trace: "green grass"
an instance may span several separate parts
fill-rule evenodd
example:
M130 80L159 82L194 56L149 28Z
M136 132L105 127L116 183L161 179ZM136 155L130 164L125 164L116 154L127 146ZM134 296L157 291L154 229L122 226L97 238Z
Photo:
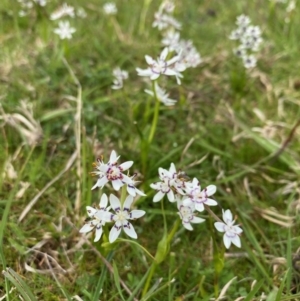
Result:
M49 20L50 13L60 4L54 0L43 8L34 8L28 17L19 17L20 4L6 0L2 0L0 6L0 131L0 258L4 274L0 276L0 297L13 289L6 300L18 300L18 293L26 300L69 300L76 295L85 300L209 300L217 297L224 286L235 277L225 294L228 301L244 296L244 300L258 300L265 293L265 300L300 300L299 269L294 263L300 242L298 213L299 207L300 143L297 122L300 118L299 83L300 12L298 7L292 12L289 23L285 22L286 14L284 3L274 5L269 1L198 1L176 1L175 17L182 23L181 38L191 39L203 58L203 64L185 71L181 86L177 86L174 78L161 79L172 98L179 100L175 106L167 107L161 104L156 131L151 143L147 144L155 108L155 101L143 91L147 86L135 71L135 67L146 68L145 54L155 57L161 52L161 33L150 25L161 1L151 1L147 12L144 33L139 33L140 19L144 1L115 1L119 11L114 20L121 30L118 34L113 21L101 11L105 1L73 1L67 4L86 9L88 18L71 20L77 31L70 41L62 41L53 33L54 22ZM131 171L139 173L140 187L148 195L138 199L137 206L148 213L134 223L139 243L155 258L157 246L165 231L160 204L151 202L154 194L149 185L158 180L158 167L169 168L171 161L191 178L197 177L203 186L215 183L218 188L215 198L224 209L230 208L243 229L241 250L233 246L223 256L221 248L214 252L209 217L206 211L199 216L207 218L207 222L194 226L194 232L185 231L181 225L170 243L170 251L156 268L147 295L141 296L153 259L139 245L121 240L111 245L102 240L97 243L78 232L86 217L86 206L99 203L101 189L90 191L96 180L89 175L97 156L104 155L106 162L112 150L116 150L122 161L134 160ZM235 26L235 18L242 13L249 15L253 23L262 27L264 43L258 54L258 66L252 71L245 71L231 51L236 44L227 38ZM3 118L9 114L19 113L24 115L25 110L20 108L22 99L32 106L33 117L42 128L42 136L30 145L24 135ZM124 90L112 90L112 69L119 66L129 72L129 79L124 81ZM166 223L170 231L177 216L173 205L165 200ZM17 177L9 177L5 171L6 162L11 162ZM224 262L223 270L216 274L214 256ZM29 211L19 222L23 210L42 191ZM76 117L78 98L82 101L80 126ZM21 197L16 196L26 181L30 185ZM81 158L69 161L76 150L80 150ZM217 244L222 246L222 234L215 233ZM128 294L122 285L121 279L133 294ZM221 208L215 207L213 211L221 217ZM266 118L260 119L255 111L259 110Z

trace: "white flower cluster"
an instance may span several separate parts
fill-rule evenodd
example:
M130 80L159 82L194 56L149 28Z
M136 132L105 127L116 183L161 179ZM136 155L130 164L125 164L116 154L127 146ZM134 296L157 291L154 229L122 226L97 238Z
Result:
M115 3L113 2L107 2L109 3L105 3L103 7L104 13L107 15L113 15L117 14L117 8Z
M23 17L28 15L30 10L34 7L34 3L35 4L39 6L43 7L47 5L47 0L32 0L34 1L28 0L17 0L19 3L21 7L21 9L18 13L20 17Z
M191 67L196 68L201 62L201 57L200 55L194 46L192 41L180 39L180 34L177 30L181 30L181 24L172 16L175 6L174 2L170 0L164 0L155 15L155 20L151 26L156 27L163 32L162 45L165 47L158 58L154 59L148 55L144 56L148 65L147 69L136 68L138 75L148 77L152 80L157 80L160 76L160 75L175 76L178 85L181 85L182 72ZM155 85L156 89L156 95L159 101L168 106L175 104L177 100L169 99L168 97L168 93L156 83ZM149 89L144 91L151 95L155 92L149 92ZM170 52L173 55L169 60Z
M174 164L172 163L169 170L161 168L158 169L160 181L150 185L151 188L157 191L153 199L154 202L161 201L166 194L170 203L177 202L178 213L182 221L183 226L188 230L193 230L192 224L203 223L205 219L198 217L196 212L203 212L207 206L215 206L219 203L210 197L216 192L216 185L210 185L203 189L202 190L199 181L195 178L191 181L189 181L185 174L181 172L177 172ZM224 233L223 239L225 247L229 248L232 243L238 247L241 247L240 237L238 236L242 233L242 229L238 226L233 224L236 222L233 219L231 211L229 209L223 212L223 222L219 219L215 224L215 228L219 231Z
M113 79L113 82L112 89L117 90L123 88L123 80L127 79L128 77L128 72L120 69L119 67L118 67L113 70L114 81Z
M102 194L98 209L88 206L86 208L89 217L84 226L80 229L79 233L86 233L95 229L96 234L94 241L100 240L103 232L103 226L109 222L115 222L109 233L109 242L112 243L117 239L123 229L126 234L132 238L136 239L137 235L132 225L128 220L133 220L143 216L146 212L142 210L131 210L131 206L133 202L134 198L137 194L144 196L146 195L144 193L135 187L137 183L134 179L135 175L131 177L122 173L132 167L133 161L128 161L119 165L117 162L119 158L114 150L112 152L109 161L105 164L102 159L98 159L97 163L94 163L95 170L91 173L99 178L96 183L92 188L100 187L102 189L107 183L111 183L114 190L119 191L122 186L126 185L128 194L123 204L120 201L114 194L110 194L109 199L106 194ZM110 207L107 207L108 203L108 198L110 203ZM114 213L110 212L110 209L113 209Z
M235 54L242 59L245 68L252 68L256 66L257 60L253 52L257 52L263 40L261 37L261 31L259 27L251 25L251 21L249 17L244 15L240 15L237 19L236 23L238 27L230 33L229 39L236 40L240 42L240 44L234 51Z
M175 8L175 4L170 0L167 0L163 1L159 8L159 10L155 13L154 17L155 19L152 25L153 27L157 27L160 30L172 28L179 30L181 29L181 23L175 19L172 15L172 12L173 14Z
M63 21L59 19L61 19L66 17L75 18L76 16L81 18L85 18L87 15L84 9L82 8L78 8L76 12L74 7L67 4L68 3L63 3L60 7L55 10L50 16L50 20L54 21L59 20L58 23L58 28L55 28L53 32L59 35L60 39L71 39L73 34L77 30L73 27L71 27L70 22L67 20Z

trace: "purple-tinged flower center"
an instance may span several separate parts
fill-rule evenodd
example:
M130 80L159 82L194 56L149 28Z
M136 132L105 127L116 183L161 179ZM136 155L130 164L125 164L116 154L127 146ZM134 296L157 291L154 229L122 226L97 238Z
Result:
M157 62L154 62L151 67L152 72L156 74L164 74L166 72L167 68L167 62L163 60L158 59Z
M119 166L112 166L108 168L107 173L107 179L112 181L115 180L119 179L123 179L122 170L123 169Z

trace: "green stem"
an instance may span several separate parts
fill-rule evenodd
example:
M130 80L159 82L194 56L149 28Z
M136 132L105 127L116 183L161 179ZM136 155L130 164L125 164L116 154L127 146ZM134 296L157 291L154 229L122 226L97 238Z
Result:
M144 0L144 3L142 11L140 15L139 33L139 34L143 34L144 33L146 20L147 12L149 8L150 4L152 0Z
M168 243L172 243L171 242L174 236L177 231L180 224L181 220L178 218L175 222L172 229L169 234L167 239Z
M149 274L148 274L146 282L142 292L142 297L144 297L148 291L149 289L150 284L152 279L157 266L159 265L154 261L153 261L152 265L151 265Z
M164 233L162 238L158 244L155 257L155 261L153 261L152 265L145 284L144 289L143 287L142 297L144 297L148 291L152 279L156 268L159 264L163 262L169 252L169 246L180 224L181 220L178 218L175 222L169 234L167 236L167 228L165 215L164 211L163 202L161 202L162 204L162 210L164 222Z
M120 200L122 207L124 203L127 195L127 187L128 186L124 185L121 190L121 195Z
M150 132L148 139L148 143L151 144L152 140L153 140L154 136L157 126L158 119L159 113L160 101L158 100L156 91L155 86L155 81L152 81L152 88L154 93L154 97L156 102L155 105L154 114L152 122L152 124Z

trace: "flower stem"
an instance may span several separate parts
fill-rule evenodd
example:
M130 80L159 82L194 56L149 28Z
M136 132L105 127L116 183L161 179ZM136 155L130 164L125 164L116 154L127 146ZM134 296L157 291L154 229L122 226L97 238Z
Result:
M124 203L126 198L127 192L127 186L125 185L123 185L121 190L121 194L120 201L121 205L123 206Z
M180 224L180 219L177 219L174 224L169 234L167 235L166 221L164 211L163 204L162 206L162 210L164 218L164 233L162 238L158 244L156 252L155 259L152 264L150 268L150 271L147 278L142 294L143 298L145 296L149 289L150 284L153 277L154 272L157 266L164 261L169 252L170 247L169 247L172 240Z
M158 265L154 260L150 268L150 272L149 273L144 287L142 293L142 297L144 297L148 291L152 278L156 268Z
M155 81L152 81L152 88L154 93L155 103L154 115L153 117L152 124L150 132L148 139L148 143L151 144L152 140L153 140L154 136L157 126L158 119L159 113L160 101L158 100L156 91L155 86Z
M146 20L147 14L150 4L152 0L144 0L144 3L142 11L140 15L139 32L140 35L144 33Z

